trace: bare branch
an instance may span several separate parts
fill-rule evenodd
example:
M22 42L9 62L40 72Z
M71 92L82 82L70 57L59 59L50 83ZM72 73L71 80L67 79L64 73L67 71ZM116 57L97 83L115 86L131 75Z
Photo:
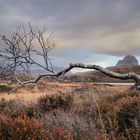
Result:
M140 82L139 84L140 80L140 75L136 74L132 72L131 72L124 74L117 73L102 67L97 65L85 65L81 63L78 63L74 64L70 64L69 67L68 67L65 69L55 74L50 74L40 75L34 80L21 82L21 81L18 82L22 85L24 85L32 83L37 83L41 78L46 77L58 77L65 74L74 68L80 68L87 69L91 69L100 71L100 72L105 74L110 77L116 78L124 80L131 79L135 81L137 87L138 85L139 87Z
M45 26L44 25L42 29L40 29L36 26L32 26L29 22L28 24L28 28L24 28L26 27L23 25L19 25L16 30L11 36L12 37L8 37L0 35L1 39L5 42L6 46L6 47L1 50L0 51L0 57L1 57L7 60L11 66L13 70L14 75L16 75L17 68L18 69L23 69L23 71L27 72L27 73L31 71L30 68L31 70L32 65L35 65L49 72L53 73L52 63L51 62L49 56L49 52L55 47L55 43L53 39L53 35L46 35L47 27ZM39 60L38 62L36 59L38 55L43 62L41 64Z
M18 26L17 31L12 34L11 38L9 38L5 36L0 35L1 39L5 42L6 46L7 47L1 50L0 51L0 56L8 62L11 68L10 69L14 78L19 84L24 85L32 83L37 83L41 78L46 77L58 77L65 74L71 70L71 69L75 68L92 69L100 71L100 72L105 74L108 76L124 80L129 79L131 79L135 81L136 85L140 85L140 75L136 74L132 72L124 74L117 73L109 70L97 65L86 65L79 63L74 64L70 64L67 68L57 73L53 72L52 64L49 57L49 54L56 45L55 41L54 40L53 34L48 35L47 33L46 35L47 27L45 26L41 29L36 26L31 26L30 22L27 29L22 25ZM43 75L39 75L35 80L23 81L17 78L17 72L20 66L25 72L30 73L32 65L35 65L45 70L47 74ZM43 60L43 64L36 60L37 56Z

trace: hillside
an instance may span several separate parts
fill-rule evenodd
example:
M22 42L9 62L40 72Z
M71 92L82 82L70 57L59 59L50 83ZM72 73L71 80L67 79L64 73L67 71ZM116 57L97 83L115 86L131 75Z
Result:
M64 80L66 82L74 81L78 82L82 81L89 82L126 82L126 80L122 80L109 77L104 74L100 73L102 72L94 71L90 71L86 72L80 72L72 75L66 76L61 77L60 80ZM129 66L119 67L108 67L107 69L111 70L115 72L122 73L134 72L138 74L140 74L140 67L139 65L137 66L131 66L127 67ZM133 82L129 80L129 81L127 80L127 82Z

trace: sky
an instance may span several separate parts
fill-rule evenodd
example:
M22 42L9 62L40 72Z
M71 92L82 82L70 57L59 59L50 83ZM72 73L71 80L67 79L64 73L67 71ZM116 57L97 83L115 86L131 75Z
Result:
M140 0L0 0L0 34L13 32L19 24L26 24L29 22L36 25L40 26L47 25L49 34L50 33L54 32L54 36L57 43L57 47L51 52L52 61L55 66L64 67L70 63L74 63L79 62L87 64L97 64L105 67L115 65L119 59L122 59L125 55L129 54L134 55L140 60Z

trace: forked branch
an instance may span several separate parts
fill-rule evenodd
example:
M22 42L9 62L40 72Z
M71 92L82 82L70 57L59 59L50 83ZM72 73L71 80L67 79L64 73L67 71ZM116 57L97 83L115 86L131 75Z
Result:
M0 37L4 42L5 44L6 45L1 48L0 49L0 57L8 62L11 68L13 77L15 79L18 77L19 73L26 73L26 75L30 75L32 70L35 66L45 70L47 72L53 73L53 69L52 64L49 57L50 56L49 53L55 48L56 44L54 39L53 34L48 35L46 26L45 26L41 29L36 26L31 26L30 22L28 25L28 26L21 25L17 27L16 32L14 32L8 37L4 35L0 35ZM40 57L39 58L39 59L36 58Z

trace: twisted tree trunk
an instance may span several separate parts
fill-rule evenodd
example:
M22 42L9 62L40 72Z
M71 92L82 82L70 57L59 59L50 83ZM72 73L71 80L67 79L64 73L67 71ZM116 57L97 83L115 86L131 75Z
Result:
M55 74L54 73L52 74L39 75L37 78L37 79L29 81L25 81L23 82L17 79L17 80L21 85L25 85L31 83L37 83L41 78L46 77L58 77L65 74L71 70L71 69L76 68L91 69L93 69L101 72L102 73L103 73L108 76L111 77L123 80L131 79L132 80L135 82L135 86L133 86L134 88L138 90L139 88L140 90L140 75L136 74L133 72L131 72L123 74L117 73L102 67L97 65L85 65L81 63L78 63L74 64L70 64L69 67L68 67L65 69Z

